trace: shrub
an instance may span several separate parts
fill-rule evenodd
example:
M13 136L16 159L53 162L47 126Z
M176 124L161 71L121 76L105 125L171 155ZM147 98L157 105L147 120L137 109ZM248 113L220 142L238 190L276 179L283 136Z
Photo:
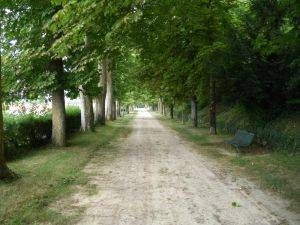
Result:
M66 109L67 119L66 117L66 122L67 132L70 133L74 132L79 130L81 125L80 111L79 107L69 107Z
M246 130L255 134L255 142L259 145L267 147L278 150L282 150L290 152L299 152L300 147L299 130L298 126L299 122L299 114L295 115L291 113L287 113L279 117L275 120L269 121L264 118L263 114L256 112L252 112L240 106L236 106L223 111L219 113L217 117L218 122L217 123L218 128L232 134L236 134L237 130L242 129Z
M43 116L38 116L33 114L29 114L20 116L14 116L4 115L4 133L5 137L4 141L5 149L5 155L7 159L11 159L22 154L27 152L33 148L39 147L46 144L50 142L52 130L52 125L51 112ZM80 110L76 107L70 107L65 111L67 112L66 121L67 133L69 134L72 132L77 131L80 127Z

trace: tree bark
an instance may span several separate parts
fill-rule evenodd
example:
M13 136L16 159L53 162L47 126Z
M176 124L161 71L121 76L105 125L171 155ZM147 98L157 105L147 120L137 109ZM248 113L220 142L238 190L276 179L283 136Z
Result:
M107 71L106 83L107 85L106 97L105 101L106 119L109 120L113 120L113 114L112 109L113 101L112 96L113 92L112 87L112 74L109 68Z
M159 112L162 116L163 114L163 105L162 100L163 99L159 98L158 105Z
M113 100L112 103L112 111L111 120L116 120L116 101Z
M9 169L6 164L5 158L4 143L4 139L3 122L2 103L2 65L1 52L1 48L0 50L0 180L3 179L11 178L13 175L13 174Z
M216 93L215 84L216 82L212 75L211 77L210 75L210 134L214 134L213 135L217 134L216 123Z
M52 141L53 145L61 147L66 146L66 116L65 107L64 90L62 85L63 83L63 75L64 77L63 64L62 59L56 59L58 60L53 60L50 64L50 68L51 70L56 72L56 80L58 87L54 90L52 92Z
M81 131L85 132L94 130L94 120L93 105L92 98L86 94L85 93L85 92L81 85L80 87L80 91L81 107Z
M99 93L99 95L95 97L94 101L93 99L95 107L94 112L94 122L95 124L100 123L101 114L100 110L101 112L101 99L102 101L101 97L101 93Z
M4 140L3 123L2 105L2 100L1 98L0 107L0 180L3 179L7 179L12 177L13 175L13 174L9 169L6 164L5 157L4 144Z
M99 71L101 71L99 79L99 86L101 89L101 91L97 97L95 101L96 105L96 111L95 118L96 122L98 122L103 125L105 125L106 116L105 107L107 88L107 71L108 67L107 62L108 64L107 59L103 59L101 63L101 65L99 65Z
M174 104L171 104L170 107L170 118L173 119L174 117Z
M100 123L103 125L105 125L106 116L105 107L106 102L107 84L107 76L108 64L108 60L106 59L105 58L102 62L102 75L100 81L100 87L102 88L101 99L101 106L100 110L101 116Z
M116 117L120 117L121 116L120 107L120 103L117 99L115 102L116 106Z
M197 127L198 125L197 107L197 100L195 96L193 98L192 96L191 103L191 119L192 127Z

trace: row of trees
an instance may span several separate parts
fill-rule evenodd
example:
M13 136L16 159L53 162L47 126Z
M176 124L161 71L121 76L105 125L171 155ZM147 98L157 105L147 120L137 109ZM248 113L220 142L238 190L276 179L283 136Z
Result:
M300 83L299 56L300 51L299 12L300 6L298 1L271 0L227 1L216 0L182 1L167 0L165 1L152 1L142 6L142 17L133 27L131 35L140 50L141 67L140 78L146 86L158 95L160 103L168 107L172 118L174 106L180 107L190 100L190 116L193 126L197 127L197 108L208 106L210 110L210 131L212 135L216 133L216 110L217 101L227 105L242 104L251 111L260 111L269 120L273 119L285 110L299 108ZM140 35L133 35L141 30Z
M120 104L127 105L140 101L151 103L158 103L161 110L168 107L172 118L174 113L174 107L183 107L189 100L191 123L196 127L198 122L197 109L208 105L210 109L210 132L216 134L216 106L218 101L227 104L239 103L251 108L263 111L271 118L299 101L299 47L299 7L297 0L234 0L230 1L216 0L187 0L183 1L171 0L158 1L148 0L128 0L124 1L110 0L83 0L79 1L53 0L38 1L32 0L1 1L1 48L3 56L3 86L2 91L5 102L23 98L32 99L51 94L53 106L53 143L59 146L67 144L64 132L65 117L64 100L65 92L70 97L80 96L83 104L82 119L82 130L92 130L94 120L104 124L104 118L111 119ZM93 98L96 106L94 116L92 108ZM0 159L0 164L3 169L4 160Z
M72 98L79 96L81 100L81 131L92 131L95 123L105 124L105 120L113 120L120 115L121 101L126 106L132 102L132 96L125 94L130 86L123 83L130 83L127 76L129 67L123 66L132 64L135 59L134 54L126 48L119 39L122 34L118 26L124 23L123 19L131 16L132 8L130 3L117 3L110 1L66 1L60 0L34 1L30 0L16 1L1 1L1 53L3 54L1 67L3 76L2 100L7 102L22 99L33 99L50 96L52 103L52 144L61 147L66 146L66 127L65 94ZM9 177L11 173L5 164L3 142L3 121L1 116L0 121L0 178ZM93 110L93 101L95 106Z

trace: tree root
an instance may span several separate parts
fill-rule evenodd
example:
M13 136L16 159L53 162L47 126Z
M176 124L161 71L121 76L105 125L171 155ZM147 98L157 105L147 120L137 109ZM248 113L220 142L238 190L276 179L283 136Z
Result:
M21 177L12 171L6 166L1 166L0 169L0 180L6 180L6 181L11 180L15 180Z

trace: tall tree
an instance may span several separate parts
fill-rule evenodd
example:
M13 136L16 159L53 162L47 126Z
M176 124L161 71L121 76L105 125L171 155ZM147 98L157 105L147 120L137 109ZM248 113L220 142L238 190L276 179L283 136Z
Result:
M103 59L102 62L102 75L100 79L100 86L102 90L101 95L101 102L100 106L101 118L101 124L105 124L106 114L105 108L106 102L107 84L107 80L108 66L108 59Z
M64 71L62 59L55 59L57 60L52 60L50 63L50 71L54 72L55 74L55 78L57 83L56 87L52 90L52 142L55 146L59 146L61 147L66 146L66 121L65 102L64 89L62 85L64 81L63 82L64 76Z
M14 0L9 3L6 8L7 12L8 21L5 27L5 38L9 41L14 42L14 51L10 52L12 67L17 68L9 79L14 80L16 91L23 96L20 97L32 99L50 94L52 99L52 126L52 136L53 144L59 146L66 146L65 115L64 91L66 87L66 74L64 68L64 63L61 57L56 53L52 51L52 45L56 43L61 36L61 32L56 30L51 30L47 25L54 15L61 7L61 3L53 3L50 1L40 1L38 2L29 0L19 1Z
M108 69L106 75L106 92L105 105L106 113L105 111L106 119L108 120L112 120L114 119L113 114L113 91L112 74L111 67L111 63L109 60L108 67L107 65Z
M194 96L193 98L192 96L191 103L191 117L192 125L193 127L197 127L198 125L198 105L196 96Z
M93 103L92 98L87 94L82 86L79 87L80 91L80 93L81 107L80 105L81 111L81 131L85 131L83 132L89 131L93 131L94 129L94 120Z
M0 42L0 179L10 178L12 175L11 171L8 168L6 164L5 158L4 145L4 141L3 122L2 101L2 46ZM2 41L2 28L0 24L0 37Z
M101 63L99 66L99 72L100 76L99 77L99 81L100 93L97 95L96 100L96 110L95 117L96 122L98 122L103 125L105 125L105 118L106 120L105 111L105 103L107 88L107 78L106 80L107 74L108 65L107 59L103 59L102 61L101 59Z

